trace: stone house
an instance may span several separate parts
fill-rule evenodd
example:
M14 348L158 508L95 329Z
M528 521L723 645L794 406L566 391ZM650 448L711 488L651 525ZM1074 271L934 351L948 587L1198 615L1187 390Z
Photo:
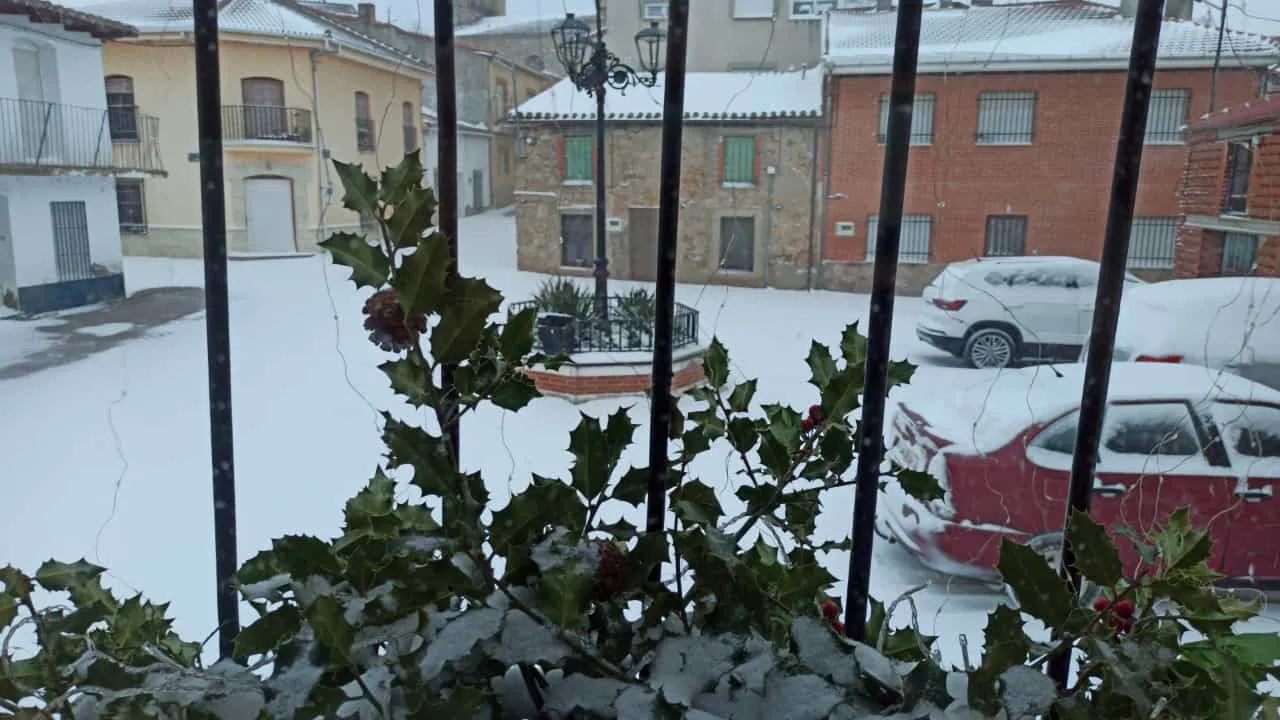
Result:
M919 292L947 263L986 255L1064 255L1097 259L1102 247L1133 27L1130 2L1118 9L1085 2L1049 2L924 11L898 282L903 292ZM874 227L879 205L895 13L836 10L828 16L825 58L829 79L830 152L824 158L827 202L821 237L822 287L860 291L870 289ZM1189 152L1180 128L1206 108L1212 95L1218 105L1235 105L1259 94L1267 67L1280 60L1280 53L1268 38L1229 32L1226 53L1217 58L1218 30L1171 18L1162 24L1128 266L1149 279L1173 277L1179 212L1178 189Z
M1189 150L1179 196L1180 223L1175 268L1177 277L1202 277L1224 275L1252 275L1280 277L1280 142L1274 134L1280 130L1280 97L1271 97L1204 116L1185 129Z
M683 282L797 288L812 286L817 232L816 158L821 129L823 77L817 71L785 73L688 73L686 83L677 276ZM594 256L594 203L595 101L565 80L516 109L525 131L525 158L520 167L516 197L518 266L521 270L570 275L590 275ZM608 249L611 276L644 281L655 278L663 86L660 75L657 86L607 94L605 152Z

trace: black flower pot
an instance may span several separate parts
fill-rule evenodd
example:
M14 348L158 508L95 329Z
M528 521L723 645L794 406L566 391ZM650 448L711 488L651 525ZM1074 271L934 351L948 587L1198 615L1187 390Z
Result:
M569 354L576 350L577 342L574 317L567 314L543 312L538 315L536 332L538 340L543 352L549 355Z

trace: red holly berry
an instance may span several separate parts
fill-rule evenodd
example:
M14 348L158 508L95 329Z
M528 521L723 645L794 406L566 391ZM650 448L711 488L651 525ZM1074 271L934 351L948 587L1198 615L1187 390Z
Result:
M812 421L815 424L822 423L823 417L822 408L818 405L811 405L808 411L808 419Z
M387 352L399 352L408 349L426 329L426 319L423 315L408 319L393 290L381 290L373 295L365 302L363 310L366 315L363 327L369 331L369 338L376 345Z
M842 623L837 620L832 620L831 625L832 629L836 632L841 635L845 635L845 629Z
M809 433L815 428L815 424L811 419L806 418L802 420L801 426L804 433Z
M825 619L834 621L839 615L840 611L838 605L834 602L830 600L825 600L820 606L822 615Z
M598 564L596 582L593 588L593 598L598 602L606 602L610 600L625 588L629 573L629 569L627 559L617 544L611 541L602 540L596 542Z
M1111 601L1106 598L1098 598L1093 604L1093 609L1098 613L1104 613L1111 605Z
M1118 617L1124 619L1132 618L1135 609L1133 603L1126 599L1122 599L1115 602L1113 609L1113 613Z
M1128 634L1133 629L1134 621L1130 618L1124 618L1113 616L1110 622L1110 626L1121 636Z

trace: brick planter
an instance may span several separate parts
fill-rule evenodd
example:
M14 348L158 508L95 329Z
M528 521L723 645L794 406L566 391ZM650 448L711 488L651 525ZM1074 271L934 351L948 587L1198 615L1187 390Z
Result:
M584 402L599 398L647 394L651 389L652 355L647 352L626 352L614 353L590 352L572 355L572 364L565 363L558 371L535 369L525 371L544 395L564 398L576 402ZM702 360L706 347L692 347L675 350L673 361L673 393L679 394L701 383L704 379Z

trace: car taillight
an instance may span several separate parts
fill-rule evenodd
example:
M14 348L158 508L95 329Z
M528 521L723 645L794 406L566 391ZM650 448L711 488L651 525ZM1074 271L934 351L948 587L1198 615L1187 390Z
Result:
M1162 355L1150 355L1140 354L1135 358L1135 362L1142 362L1165 363L1175 364L1179 363L1183 360L1183 356L1178 354Z
M933 305L945 311L958 311L967 304L967 300L947 300L936 298L932 300Z

